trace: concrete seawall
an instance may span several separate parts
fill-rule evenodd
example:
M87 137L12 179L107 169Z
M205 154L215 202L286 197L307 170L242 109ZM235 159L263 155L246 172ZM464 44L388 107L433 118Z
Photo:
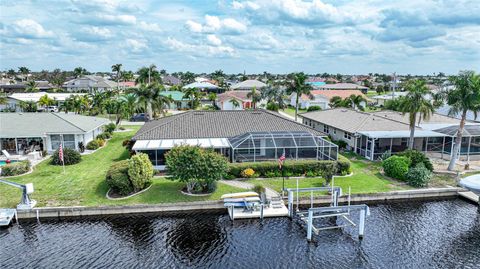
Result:
M223 202L219 200L217 201L210 201L188 202L171 203L148 205L107 206L83 207L84 206L64 207L41 207L26 211L18 211L18 219L42 218L62 218L88 216L115 215L146 213L172 213L185 211L208 210L213 210L224 209ZM356 194L351 196L351 203L375 203L387 201L414 199L425 199L454 198L458 196L458 192L464 190L461 188L455 188L440 188L413 190L399 191L371 194ZM330 196L326 195L324 196L317 196L314 200L314 204L322 205L330 203ZM303 205L310 205L310 198L303 198L298 202ZM343 203L347 202L347 197L344 193L339 202Z

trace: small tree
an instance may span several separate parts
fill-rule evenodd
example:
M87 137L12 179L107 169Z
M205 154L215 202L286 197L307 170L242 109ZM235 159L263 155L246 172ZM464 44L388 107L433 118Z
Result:
M336 163L327 163L320 172L321 175L324 179L325 177L325 183L328 187L337 171L337 168Z
M129 162L128 173L133 186L135 192L144 189L150 185L153 176L154 170L152 164L149 159L147 154L143 153L138 154L133 156L132 157Z
M226 174L228 161L224 157L210 150L203 149L198 146L180 145L173 148L165 155L167 170L174 180L178 180L186 184L187 191L191 193L195 191L208 191L213 189L216 181L222 178L222 176Z

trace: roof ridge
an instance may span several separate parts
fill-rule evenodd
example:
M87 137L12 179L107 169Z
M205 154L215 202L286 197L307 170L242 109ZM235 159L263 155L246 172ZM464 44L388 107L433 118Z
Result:
M158 121L160 119L164 119L169 117L173 118L169 121L167 121L152 128L143 132L140 132L141 129L133 136L136 137L152 131L158 128L170 123L179 118L183 117L188 114L189 114L195 110L190 110L183 113L172 115L157 119L154 121ZM145 126L144 124L142 127Z
M324 133L317 130L309 126L302 123L300 123L294 120L292 120L288 118L281 115L280 113L267 110L261 109L257 109L259 110L269 114L273 115L282 119L285 120L292 122L300 126L305 127L308 129L310 129L324 134ZM255 111L257 111L256 109Z
M59 113L55 113L51 112L50 114L55 116L68 123L76 128L77 128L85 132L87 132L87 130L85 130L76 125L70 121L66 119L59 115Z

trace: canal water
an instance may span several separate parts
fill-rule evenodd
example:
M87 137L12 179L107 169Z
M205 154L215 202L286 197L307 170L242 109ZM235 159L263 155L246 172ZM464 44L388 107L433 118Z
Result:
M356 228L322 231L310 244L306 240L306 232L301 223L287 218L266 219L262 222L258 220L236 221L232 224L227 215L222 212L206 213L202 212L174 215L133 215L125 217L112 216L97 218L61 220L21 221L21 226L15 225L7 229L0 229L0 268L423 268L480 268L480 212L477 207L462 200L433 201L390 203L371 206L371 215L367 220L365 239L359 240ZM352 217L358 220L358 214Z

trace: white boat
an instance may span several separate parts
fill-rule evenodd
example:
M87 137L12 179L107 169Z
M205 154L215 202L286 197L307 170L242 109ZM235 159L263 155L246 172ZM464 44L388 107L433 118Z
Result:
M254 192L241 192L237 193L233 193L225 194L221 196L221 199L232 198L238 198L253 197L257 197L259 196L258 193Z
M480 174L476 174L464 178L461 180L460 181L460 185L465 188L477 194L478 195L480 195Z

